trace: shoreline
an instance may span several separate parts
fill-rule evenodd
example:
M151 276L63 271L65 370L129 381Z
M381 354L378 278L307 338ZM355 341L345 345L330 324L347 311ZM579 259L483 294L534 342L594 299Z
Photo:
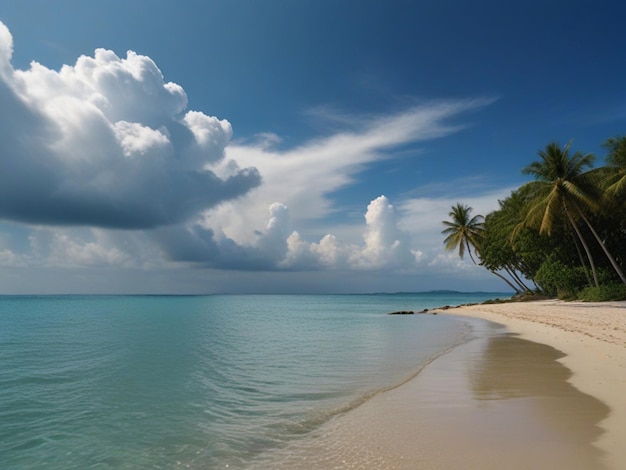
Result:
M474 305L430 309L430 313L451 316L470 324L473 332L469 340L436 357L408 382L376 395L352 410L336 416L308 437L272 455L270 464L259 468L286 468L307 470L311 468L380 468L400 470L419 468L434 470L461 468L469 470L525 470L529 468L608 469L622 469L626 461L626 449L621 449L625 433L626 404L622 404L626 383L625 371L626 349L619 341L626 338L626 302L599 305L553 301L533 301Z
M555 300L540 300L538 301L467 305L445 309L432 309L435 313L477 318L503 325L511 332L526 340L551 346L565 354L559 361L572 372L569 382L580 391L598 399L609 407L610 413L599 425L604 431L594 444L606 454L604 459L609 468L623 468L626 463L626 448L623 444L626 440L626 377L626 302L604 302L600 303L566 302Z

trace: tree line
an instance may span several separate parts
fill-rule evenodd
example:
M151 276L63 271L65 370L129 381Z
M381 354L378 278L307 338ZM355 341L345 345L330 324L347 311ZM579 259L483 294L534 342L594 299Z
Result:
M461 203L454 205L449 213L450 220L443 221L446 251L457 251L462 259L466 251L474 263L482 266L503 280L518 294L540 293L565 299L576 299L596 301L626 299L626 278L624 274L626 259L626 135L607 139L603 145L607 150L604 167L594 167L596 158L593 154L571 151L571 142L563 147L554 141L538 152L539 159L522 169L522 174L530 176L534 179L513 191L508 197L499 201L499 208L485 216L472 214L473 209Z

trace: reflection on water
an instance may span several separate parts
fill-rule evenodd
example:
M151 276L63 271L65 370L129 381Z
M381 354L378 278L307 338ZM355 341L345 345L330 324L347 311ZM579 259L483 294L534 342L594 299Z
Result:
M534 396L547 396L567 394L577 390L566 382L571 375L571 371L556 360L565 357L563 353L549 346L521 339L512 334L502 334L490 337L480 358L471 364L470 379L477 399L501 399Z
M511 470L546 469L589 470L603 470L602 453L592 444L601 433L598 423L608 415L608 408L597 400L580 392L566 381L572 374L557 360L564 355L551 347L522 340L515 336L503 334L503 329L495 324L471 321L476 337L433 361L413 380L400 387L379 395L360 406L328 422L313 433L283 449L263 456L251 468L303 469L349 468L412 470L416 469Z
M539 419L545 428L562 433L577 442L581 446L588 446L598 438L603 431L597 425L608 416L610 410L605 404L595 398L580 391L571 385L568 380L572 375L571 371L557 360L566 355L550 346L521 339L513 334L499 334L488 338L484 349L469 365L469 380L476 400L524 400L529 403L528 413L532 413L534 419Z

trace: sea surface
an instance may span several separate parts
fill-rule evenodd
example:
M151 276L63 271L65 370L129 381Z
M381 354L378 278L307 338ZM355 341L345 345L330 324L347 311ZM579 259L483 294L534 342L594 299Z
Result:
M334 416L349 411L372 396L407 381L440 354L471 339L472 323L456 317L427 315L390 316L385 313L398 310L415 310L480 301L508 294L439 292L412 294L340 295L84 296L0 296L0 469L87 469L258 468L255 462L271 462L271 455L296 440L313 439L314 431Z

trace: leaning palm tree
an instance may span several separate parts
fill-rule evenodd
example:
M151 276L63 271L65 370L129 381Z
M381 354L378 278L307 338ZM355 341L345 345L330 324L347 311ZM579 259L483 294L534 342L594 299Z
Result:
M480 244L481 235L483 228L483 217L479 215L471 217L472 207L457 203L448 214L452 220L442 222L447 227L441 233L448 236L444 239L445 249L452 252L458 248L459 256L463 259L466 249L473 263L477 264L472 254L472 250L477 251Z
M577 152L570 156L570 143L562 148L556 143L552 143L538 153L541 159L530 164L522 170L523 174L535 176L535 180L524 185L522 189L529 197L528 213L523 224L538 228L540 233L551 234L553 227L558 219L563 215L575 231L585 251L591 267L595 285L599 285L594 261L589 248L580 230L578 223L581 219L593 234L621 279L626 285L626 278L584 213L598 208L599 191L591 173L585 170L593 165L596 156Z
M453 251L457 249L460 257L463 258L466 250L474 264L478 264L472 255L472 249L480 258L480 249L484 227L484 219L482 215L471 216L472 208L457 202L449 213L452 220L441 222L447 227L440 233L447 235L444 241L446 251ZM518 293L522 292L507 279L499 273L490 269L491 272L503 280L514 290Z

